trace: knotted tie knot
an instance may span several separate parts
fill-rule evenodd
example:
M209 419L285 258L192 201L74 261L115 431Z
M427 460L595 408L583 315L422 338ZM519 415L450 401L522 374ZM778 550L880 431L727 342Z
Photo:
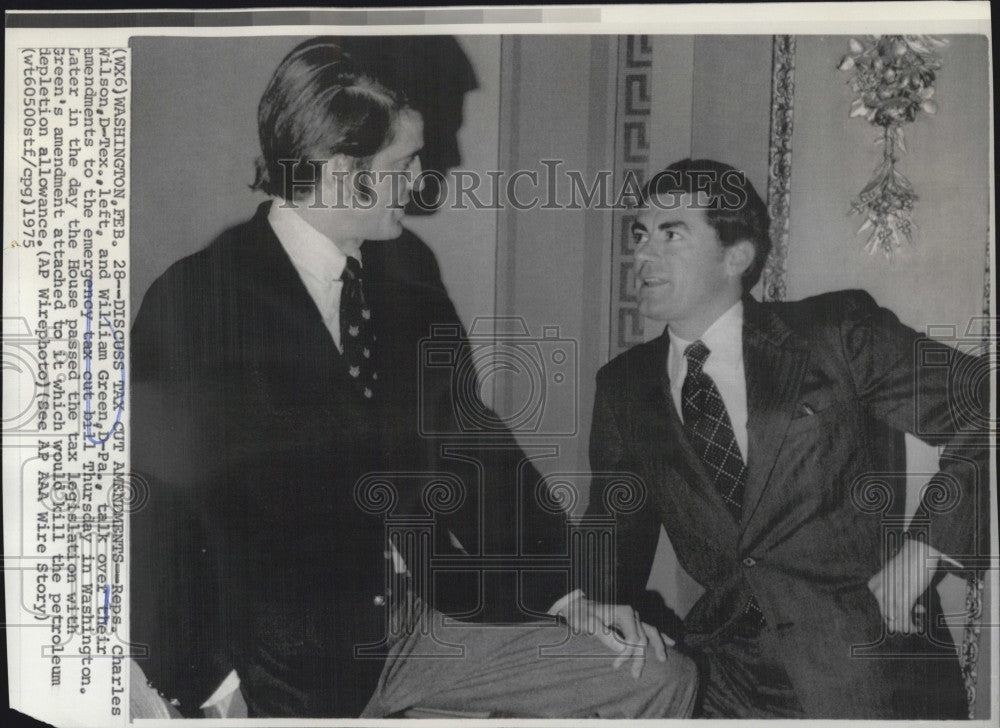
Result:
M361 266L359 261L352 256L348 256L347 258L345 267L341 275L341 280L346 283L359 280L361 277Z
M704 364L711 352L708 348L701 340L697 340L685 348L684 355L688 363L688 369L690 374L697 374L701 373Z

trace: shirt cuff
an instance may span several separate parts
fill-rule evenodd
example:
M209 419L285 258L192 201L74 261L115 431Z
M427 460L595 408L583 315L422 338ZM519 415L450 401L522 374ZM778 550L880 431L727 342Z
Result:
M940 565L949 567L949 568L960 571L966 568L958 561L934 548L934 547L927 545L926 547L928 550L930 555L938 557Z
M549 615L557 616L561 614L571 601L572 601L584 595L584 594L580 588L575 589L558 600L552 605L548 611Z
M240 686L240 680L236 671L232 670L213 693L199 708L203 710L218 704L226 698L231 696Z

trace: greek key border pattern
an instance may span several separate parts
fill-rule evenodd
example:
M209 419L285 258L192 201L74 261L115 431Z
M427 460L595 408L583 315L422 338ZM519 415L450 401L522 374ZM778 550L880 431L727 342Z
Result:
M614 166L615 190L634 189L638 191L646 179L649 155L652 75L652 42L648 35L631 35L620 38L617 69L616 128ZM638 310L638 302L635 292L634 246L630 230L636 214L628 210L614 210L613 215L612 238L612 280L609 353L612 358L623 351L644 340L644 321Z
M770 234L773 246L762 275L763 297L765 301L781 301L786 297L786 264L790 210L794 87L795 37L790 35L775 35L772 41L772 80L767 203L771 221Z

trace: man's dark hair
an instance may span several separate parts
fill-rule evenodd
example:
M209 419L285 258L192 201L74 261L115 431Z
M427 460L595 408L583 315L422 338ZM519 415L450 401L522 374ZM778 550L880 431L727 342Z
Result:
M657 204L653 198L671 194L687 193L694 198L701 192L705 194L704 207L707 222L716 232L723 246L731 246L742 240L748 240L754 247L754 259L742 276L743 292L747 293L759 280L771 248L769 229L770 222L767 207L743 172L725 164L713 160L688 158L672 164L651 178L642 191L640 199L643 204Z
M256 176L251 188L291 200L295 190L307 189L318 181L322 168L309 162L320 162L340 153L353 158L355 168L365 168L376 153L391 142L396 120L407 104L401 94L387 87L345 53L333 37L317 37L301 43L284 58L269 82L258 107L258 130L261 154L256 163Z

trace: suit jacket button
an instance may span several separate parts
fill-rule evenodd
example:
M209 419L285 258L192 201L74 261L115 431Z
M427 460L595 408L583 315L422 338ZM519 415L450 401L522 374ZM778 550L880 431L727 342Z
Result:
M380 594L373 597L373 604L376 606L381 607L385 605L386 601L385 597Z
M756 564L756 560L751 557L745 557L742 562L745 567L750 568L754 567Z

